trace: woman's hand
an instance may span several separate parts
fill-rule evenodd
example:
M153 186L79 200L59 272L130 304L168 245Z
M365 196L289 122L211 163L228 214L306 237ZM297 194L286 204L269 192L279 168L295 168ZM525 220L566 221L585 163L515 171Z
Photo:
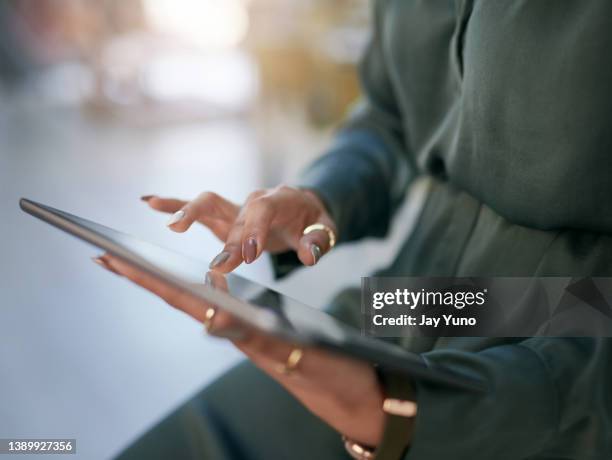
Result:
M296 251L299 258L305 265L314 265L331 247L329 236L326 232L319 230L303 236L303 230L312 224L320 223L330 228L333 233L337 234L336 227L320 199L311 191L284 186L280 186L273 189L261 190L252 193L241 207L212 192L204 192L191 202L146 195L143 199L154 209L173 214L168 223L169 228L177 232L184 232L196 221L208 227L225 245L223 249L211 262L210 268L226 273L231 271L243 262L250 263L257 259L265 249L275 254L291 249Z
M229 338L252 362L282 385L313 413L344 435L365 445L376 446L381 440L385 419L382 409L383 395L373 368L367 364L318 349L310 348L304 350L302 357L292 373L283 372L283 367L295 346L276 338L265 335L237 320L229 314L162 282L115 257L105 255L95 260L103 266L154 293L171 305L187 313L200 322L209 321L209 332L214 335ZM222 274L212 271L207 274L207 281L217 289L226 289L225 279ZM212 307L214 315L208 315Z

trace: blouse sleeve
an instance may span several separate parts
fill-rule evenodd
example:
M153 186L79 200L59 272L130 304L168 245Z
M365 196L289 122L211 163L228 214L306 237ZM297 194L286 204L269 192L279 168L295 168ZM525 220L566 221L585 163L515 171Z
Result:
M312 164L302 175L297 185L313 190L323 199L338 228L340 241L347 241L369 236L384 236L388 229L392 216L404 197L408 186L416 171L406 151L406 137L397 100L394 94L382 43L383 33L383 2L375 2L373 36L360 65L360 77L363 90L363 98L337 135L331 150Z
M489 391L483 394L448 390L417 382L417 395L419 407L412 444L405 460L433 460L453 458L527 459L534 458L542 459L577 458L588 460L612 458L612 399L609 392L612 387L612 340L607 338L532 338L515 344L498 346L474 353L445 349L424 354L427 362L436 363L478 377L487 383Z

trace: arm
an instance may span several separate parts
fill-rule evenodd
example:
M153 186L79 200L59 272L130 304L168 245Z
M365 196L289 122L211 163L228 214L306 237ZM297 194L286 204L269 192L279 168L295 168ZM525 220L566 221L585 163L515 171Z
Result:
M315 192L325 203L338 229L340 241L354 240L366 236L383 236L388 229L391 218L404 197L407 187L417 171L406 150L406 135L385 60L382 42L383 30L383 2L376 2L374 17L374 34L360 67L360 75L364 96L362 101L338 135L332 149L307 169L298 184Z
M400 113L386 68L382 42L382 2L376 2L375 21L375 33L360 68L365 99L337 136L334 147L307 170L298 184L302 189L282 186L272 189L254 191L241 207L210 192L203 193L191 202L154 196L142 197L152 208L174 214L167 225L176 232L185 232L196 220L209 228L225 243L224 249L212 260L211 268L228 273L243 262L252 263L266 250L272 253L277 276L285 275L300 264L313 265L331 249L331 239L324 231L316 231L304 236L303 232L310 224L318 223L326 225L342 242L368 236L381 236L386 233L394 212L403 198L416 169L406 150L406 141Z

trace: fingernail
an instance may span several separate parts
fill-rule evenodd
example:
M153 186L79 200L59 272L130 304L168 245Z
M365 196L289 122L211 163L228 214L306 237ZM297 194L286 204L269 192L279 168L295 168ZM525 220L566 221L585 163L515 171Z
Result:
M211 261L211 262L209 266L210 269L213 269L217 267L225 262L229 259L230 255L228 252L224 251L220 253Z
M243 256L246 263L248 264L252 263L255 259L257 255L257 240L253 237L248 238L243 247Z
M321 250L319 246L315 244L311 244L310 251L313 257L313 265L317 263L320 260L321 256Z
M179 210L171 216L169 220L166 225L169 226L175 224L181 220L185 215L185 211L183 210Z
M107 266L103 260L98 256L99 257L92 257L91 260L97 264L104 268L107 268Z
M97 256L99 257L93 257L91 258L93 262L94 262L103 268L115 274L120 276L120 274L104 260L102 256Z
M145 195L140 197L141 200L147 202L155 196L153 195Z
M206 273L205 280L205 284L209 286L214 287L214 281L212 277L211 278L210 273ZM212 266L212 261L211 264ZM214 260L213 261L214 263Z

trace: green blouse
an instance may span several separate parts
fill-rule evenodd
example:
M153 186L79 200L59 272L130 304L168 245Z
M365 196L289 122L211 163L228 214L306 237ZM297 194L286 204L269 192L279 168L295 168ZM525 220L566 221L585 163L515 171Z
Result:
M427 201L415 228L391 266L382 275L495 276L612 275L612 163L608 158L612 151L612 4L607 0L581 1L573 0L392 0L375 2L375 32L360 69L364 99L338 135L334 147L306 171L299 184L318 191L338 224L341 241L384 235L411 182L420 175L432 178ZM419 384L417 389L420 407L413 443L407 460L466 459L612 459L612 340L591 338L459 339L441 338L433 341L403 340L405 348L423 353L424 358L486 379L492 391L484 397ZM338 300L332 310L347 320L359 321L359 305Z

